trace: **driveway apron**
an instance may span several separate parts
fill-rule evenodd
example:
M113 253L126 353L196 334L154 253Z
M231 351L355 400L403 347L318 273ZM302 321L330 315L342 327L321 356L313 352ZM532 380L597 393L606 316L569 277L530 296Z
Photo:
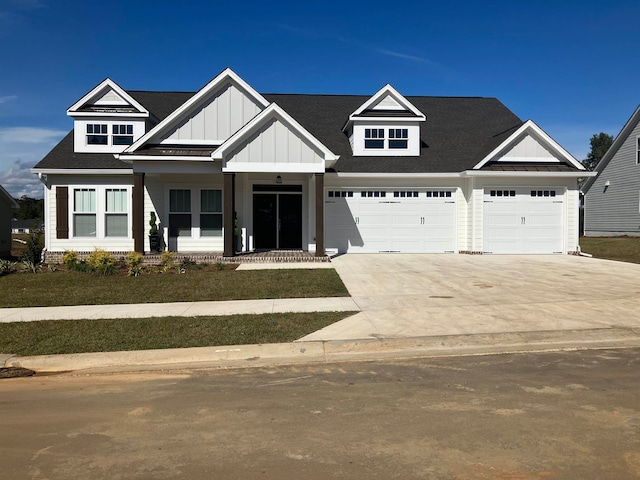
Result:
M335 257L332 262L361 312L351 317L305 337L301 340L348 340L371 338L394 338L491 333L640 327L640 265L575 256L463 255L354 254Z

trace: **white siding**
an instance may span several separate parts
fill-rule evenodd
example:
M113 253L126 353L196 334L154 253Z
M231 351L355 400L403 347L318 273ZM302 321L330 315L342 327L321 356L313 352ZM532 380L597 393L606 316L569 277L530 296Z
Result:
M192 142L221 142L225 140L247 123L263 109L238 86L233 83L229 83L223 88L211 93L210 97L197 105L192 111L186 112L185 116L175 127L164 134L159 140L169 143L179 143L186 140Z
M273 119L264 125L244 142L230 153L226 165L237 163L246 164L272 164L276 166L284 164L306 164L311 165L324 164L323 155L321 151L307 142L302 136L277 119Z
M499 157L499 161L512 161L516 160L523 161L559 161L554 155L537 140L530 135L526 135L523 139Z

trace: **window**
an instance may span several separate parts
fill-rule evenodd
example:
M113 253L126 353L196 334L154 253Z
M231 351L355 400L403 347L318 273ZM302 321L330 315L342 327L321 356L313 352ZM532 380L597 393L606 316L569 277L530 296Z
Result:
M636 138L636 160L637 164L640 164L640 136Z
M183 190L169 190L170 203L169 226L169 237L191 237L191 191L187 189Z
M126 125L113 125L112 128L113 137L112 142L113 145L131 145L133 142L133 124L128 124Z
M416 191L394 191L394 197L397 198L418 198L420 192Z
M87 124L87 145L108 145L107 124Z
M531 197L555 197L556 195L556 191L554 190L541 190L535 191L537 190L532 190L531 193Z
M96 237L96 189L84 188L86 189L74 189L74 195L73 218L73 235L76 237Z
M222 190L201 190L200 226L201 230L201 236L222 236Z
M365 149L380 149L384 148L384 129L372 128L365 128Z
M105 189L105 237L128 237L127 193L127 189Z
M517 193L513 190L491 190L490 192L490 196L493 197L503 197L501 196L508 197L515 197Z
M452 192L450 191L427 191L426 193L426 197L429 198L451 198L452 196ZM495 196L495 191L491 191L491 196ZM501 196L501 192L499 192L499 196Z
M362 191L361 193L361 197L370 198L385 198L386 196L386 191Z
M404 128L405 129L389 129L389 149L406 149L408 145L408 129Z

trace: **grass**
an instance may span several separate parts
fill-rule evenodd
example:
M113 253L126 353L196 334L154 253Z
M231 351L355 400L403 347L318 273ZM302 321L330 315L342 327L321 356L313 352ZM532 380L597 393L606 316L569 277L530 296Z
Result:
M236 315L220 317L173 317L132 319L64 320L8 323L0 325L0 352L7 352L23 356L34 355L122 351L210 346L290 342L349 316L356 312L317 312L250 315Z
M245 271L227 270L218 271L214 269L202 270L192 269L183 274L167 273L152 273L134 277L118 275L106 276L70 271L43 271L39 273L16 273L0 277L0 307L21 307L102 304L177 302L257 299L318 297L331 296L348 296L348 292L334 269L286 270L249 270Z
M581 250L586 253L592 254L596 258L620 261L632 263L640 263L640 237L581 237L580 242Z

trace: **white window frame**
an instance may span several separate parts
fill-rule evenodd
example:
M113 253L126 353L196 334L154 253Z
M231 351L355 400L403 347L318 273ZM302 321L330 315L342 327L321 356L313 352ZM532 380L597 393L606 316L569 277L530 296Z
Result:
M69 209L70 240L85 241L88 239L114 243L132 239L132 187L129 185L117 185L110 184L106 185L69 185L71 205ZM88 214L88 212L76 211L75 198L77 190L91 190L95 191L95 212L90 212L96 219L96 236L77 236L75 230L75 225L74 218L76 214ZM109 213L115 213L122 214L126 213L127 217L127 236L106 236L106 215ZM107 212L106 199L106 194L107 190L126 190L126 195L127 201L126 212Z
M636 136L636 164L640 164L640 136Z
M385 149L386 142L385 135L385 128L375 127L368 127L364 129L364 146L365 150L378 150ZM367 146L367 142L382 142L377 146Z
M104 188L104 200L105 204L104 213L104 234L105 238L129 238L129 216L128 212L131 201L129 191L125 188ZM107 228L107 218L110 216L122 216L126 216L125 235L108 235ZM124 192L125 196L125 206L124 210L118 210L110 211L107 198L108 191L113 191Z
M74 187L73 190L72 200L71 219L72 230L74 238L80 238L84 239L89 238L98 238L98 220L97 213L98 193L96 187L84 187L80 188ZM86 217L92 216L94 219L95 230L93 235L78 235L76 232L76 218L81 216ZM78 209L77 200L77 192L93 192L93 209Z
M87 146L93 146L91 147L100 146L110 146L109 124L105 123L87 123L85 129L86 132L85 137L85 142ZM89 137L103 137L106 139L106 143L93 143L89 142ZM95 133L95 127L99 127L100 132Z
M198 237L201 238L210 239L221 238L223 235L223 230L224 226L223 221L223 216L224 212L223 205L224 198L222 188L201 188L197 190L199 195L198 202L198 214L199 218L198 225ZM202 191L220 191L220 211L216 212L204 212L202 208ZM219 215L222 220L221 224L220 235L203 235L202 215Z
M111 134L110 138L111 142L110 144L114 146L127 146L133 143L134 136L133 131L133 123L121 124L115 124L115 123L111 125ZM127 143L116 143L115 140L118 139L127 139Z
M173 238L194 238L194 199L194 190L199 191L189 186L185 186L181 187L169 187L167 195L168 209L167 207L168 215L168 226L169 236ZM190 226L189 228L190 232L189 236L183 235L171 236L172 225L171 218L172 215L190 215ZM171 209L171 191L189 191L189 211L175 211Z

